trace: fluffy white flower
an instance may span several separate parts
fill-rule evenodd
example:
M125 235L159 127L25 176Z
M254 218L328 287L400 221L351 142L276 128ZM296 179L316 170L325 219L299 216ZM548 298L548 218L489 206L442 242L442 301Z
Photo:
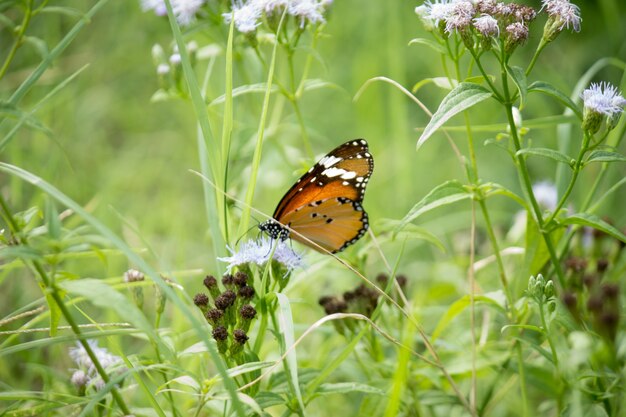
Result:
M324 5L316 0L292 0L289 4L288 13L293 16L300 19L300 27L304 27L305 23L308 22L312 24L320 23L324 23L325 21L323 14L324 10Z
M289 6L290 0L254 0L254 3L263 11L269 14L271 14L277 11L281 11Z
M302 256L293 251L285 241L277 240L273 240L266 236L256 240L250 240L241 244L238 251L228 248L232 256L219 258L218 260L228 263L228 272L234 267L251 262L260 266L269 261L273 246L276 242L277 246L272 259L282 264L290 271L296 268L303 266Z
M604 82L602 83L593 83L588 89L584 90L581 96L583 100L585 108L592 111L609 116L617 115L623 112L623 107L626 106L626 100L613 85Z
M441 21L444 21L448 19L452 13L455 4L448 0L436 0L432 1L428 0L423 4L426 6L427 14L426 13L427 18L433 21L437 24Z
M182 26L187 26L191 24L194 20L197 13L204 3L205 0L171 0L172 8L175 15L178 23Z
M250 33L255 31L260 24L259 18L260 19L262 10L257 1L251 1L245 4L239 3L233 6L232 12L224 13L223 16L226 23L230 23L234 19L235 26L240 33Z

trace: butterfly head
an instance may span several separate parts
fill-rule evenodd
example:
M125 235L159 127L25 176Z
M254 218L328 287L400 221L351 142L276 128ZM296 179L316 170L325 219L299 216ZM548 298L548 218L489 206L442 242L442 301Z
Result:
M268 234L270 238L275 239L280 239L282 242L289 238L289 230L282 225L274 219L271 219L266 221L259 224L259 230Z

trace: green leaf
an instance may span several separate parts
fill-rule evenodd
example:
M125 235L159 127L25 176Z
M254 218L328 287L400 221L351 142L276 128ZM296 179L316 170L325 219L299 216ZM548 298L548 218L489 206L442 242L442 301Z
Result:
M579 225L588 226L601 231L626 244L626 235L613 226L597 217L597 216L585 213L578 213L559 220L559 223L563 225L568 225L572 224Z
M45 58L49 53L48 47L46 43L43 39L33 36L25 36L24 39L25 43L32 45L37 52L41 59L45 59Z
M394 232L394 238L399 237L406 237L413 240L424 240L432 244L445 253L445 247L439 238L426 229L412 224L405 224L402 231ZM397 230L401 222L398 220L382 218L376 222L376 230L387 231Z
M435 77L431 78L426 78L416 83L412 88L412 92L415 93L422 87L426 85L431 83L435 85L440 88L447 90L451 90L458 86L458 81L453 79L452 80L446 77Z
M507 66L506 68L509 75L517 87L519 93L520 99L519 109L522 110L525 105L528 87L527 80L525 72L522 68L515 66L511 67Z
M52 198L48 198L46 204L46 217L47 227L48 233L51 238L56 240L60 239L61 235L61 224L57 210L54 202Z
M410 40L409 45L418 45L416 44L423 45L428 46L428 47L441 54L446 54L447 52L444 46L441 44L432 40L423 38L415 38L415 39Z
M549 259L550 257L545 241L531 215L527 212L526 219L525 248L524 267L524 278L527 279L532 275L536 275L543 267Z
M7 261L12 260L16 258L20 258L26 260L34 260L41 261L43 258L42 253L38 250L29 246L16 245L18 246L8 246L0 247L0 260ZM4 262L2 266L5 266Z
M312 91L317 89L328 88L337 89L341 90L342 88L336 84L322 79L308 79L304 81L303 88L304 91Z
M461 298L452 304L437 324L431 337L431 342L434 343L435 341L456 316L457 316L467 308L470 304L470 296L466 295ZM499 312L504 314L506 313L504 305L505 303L505 298L501 290L494 293L489 293L481 296L477 294L474 298L476 304L481 303L495 308Z
M297 399L301 410L305 409L300 389L300 385L298 377L298 367L295 345L294 329L290 304L287 296L281 293L275 293L279 303L278 316L279 332L282 338L282 345L283 353L289 349L290 350L286 357L284 364L286 369L285 370L289 375L289 382L290 387Z
M514 329L517 328L526 330L530 330L543 334L545 334L545 330L542 328L534 325L522 324L514 324L510 325L506 325L501 328L501 333L503 333L510 329Z
M112 309L117 313L120 318L129 322L149 336L152 340L157 342L161 340L156 334L153 328L141 310L126 297L103 281L98 279L85 278L80 280L70 281L64 281L57 284L62 288L69 293L86 298L96 306L106 309ZM162 342L159 347L165 352L171 355L170 349Z
M586 164L594 162L626 162L626 157L623 155L616 152L604 151L600 150L596 150L591 153L586 160L585 163Z
M268 391L263 391L258 393L255 397L257 404L264 409L277 405L281 405L285 404L285 399L280 395L276 393Z
M543 157L551 159L557 162L563 163L572 166L575 160L567 155L555 150L547 148L526 148L519 150L516 154L517 156L524 155L530 155Z
M471 195L460 182L454 180L448 181L436 187L427 194L421 201L417 203L399 223L395 230L396 234L408 224L423 214L436 208L445 205L451 204L471 197Z
M263 83L250 84L241 86L233 89L232 92L232 98L244 95L255 93L265 93L267 89L267 84L263 82ZM208 106L213 106L224 103L226 98L226 95L221 95L210 102ZM278 91L278 87L275 85L271 85L271 92L275 92Z
M52 136L52 131L36 118L30 114L21 110L14 105L3 101L0 105L0 116L4 116L16 119L17 120L22 120L28 126L34 129L42 132L48 136Z
M47 6L38 12L40 13L62 14L71 17L78 18L82 18L86 15L83 12L77 9L69 7L55 6Z
M45 297L50 312L49 321L50 325L50 329L49 333L51 337L55 337L57 335L57 331L60 320L62 316L61 310L59 306L49 290L45 287L41 281L39 284ZM58 294L61 298L65 298L65 291L61 290L57 290Z
M325 383L319 386L315 396L334 394L345 394L357 392L365 393L366 394L379 395L383 396L388 394L386 392L378 388L368 385L359 383L350 382L346 383Z
M491 97L492 93L484 87L478 84L462 82L444 98L439 107L424 130L417 143L416 148L419 149L434 132L453 116Z
M537 81L528 86L528 92L537 92L545 94L551 96L559 101L564 105L569 108L577 115L579 120L582 119L582 114L580 110L576 104L566 95L552 86L552 85L546 82L541 81Z

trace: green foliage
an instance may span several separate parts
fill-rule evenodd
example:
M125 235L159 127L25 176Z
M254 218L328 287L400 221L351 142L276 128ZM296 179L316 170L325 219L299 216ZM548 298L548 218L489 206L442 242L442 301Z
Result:
M626 10L618 0L579 1L580 11L565 0L536 1L493 8L490 2L429 3L322 1L289 0L289 9L270 1L246 16L252 3L208 0L180 7L181 0L139 2L25 0L0 2L0 345L0 414L4 416L42 415L227 416L273 415L464 416L618 416L626 413L626 329L623 318L626 272L624 119L626 67L623 45ZM363 203L372 224L368 234L337 257L303 249L296 243L271 241L250 229L267 218L286 189L328 149L357 136L367 138L376 166ZM488 14L497 21L497 31L478 22ZM446 6L446 17L435 20L431 11Z

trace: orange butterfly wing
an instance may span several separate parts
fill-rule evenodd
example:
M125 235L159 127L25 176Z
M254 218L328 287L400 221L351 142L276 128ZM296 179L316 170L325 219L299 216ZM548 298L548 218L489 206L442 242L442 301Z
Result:
M286 223L293 232L290 237L300 242L319 251L320 247L333 253L339 252L358 240L366 231L368 227L368 217L360 203L343 197L338 197L310 203L287 214L280 220Z
M273 217L283 224L282 217L288 213L311 202L337 197L342 197L361 202L364 195L365 189L373 170L373 160L369 151L367 143L363 138L344 143L331 151L297 181L282 198L275 211Z
M345 143L332 150L296 182L279 202L273 216L276 221L294 231L292 238L317 250L321 249L300 236L303 236L330 252L339 252L358 240L365 232L369 226L368 217L361 204L368 181L373 171L373 160L366 141L362 139L357 139ZM278 236L279 230L274 227L274 233ZM288 234L279 234L285 238Z

